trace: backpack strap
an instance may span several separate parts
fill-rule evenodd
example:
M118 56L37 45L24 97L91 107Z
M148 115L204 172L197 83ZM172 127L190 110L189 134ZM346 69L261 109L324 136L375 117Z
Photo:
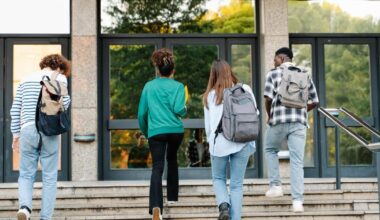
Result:
M219 135L219 133L223 132L222 125L222 121L223 115L222 118L221 118L219 123L214 133L215 133L214 141L214 145L215 145L217 136Z
M43 86L40 91L36 107L35 122L36 129L39 136L38 146L38 150L40 153L42 146L42 137L39 130L38 126L39 116L40 108L40 104L42 97L42 92Z

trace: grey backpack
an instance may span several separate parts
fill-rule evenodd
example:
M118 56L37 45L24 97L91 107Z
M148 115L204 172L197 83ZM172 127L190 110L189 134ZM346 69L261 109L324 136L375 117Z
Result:
M278 91L278 95L282 105L291 108L304 108L307 106L308 96L308 90L310 78L309 74L299 68L294 66L293 66L283 68L282 77L279 87Z
M255 140L258 138L259 130L259 119L256 104L252 96L248 91L244 90L243 86L240 82L233 87L224 90L223 97L223 112L221 120L215 132L215 136L214 143L218 134L222 133L225 138L230 141L243 143Z

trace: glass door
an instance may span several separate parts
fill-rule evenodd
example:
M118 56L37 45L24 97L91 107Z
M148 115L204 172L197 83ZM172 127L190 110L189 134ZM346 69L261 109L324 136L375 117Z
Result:
M206 135L204 129L202 95L206 88L208 81L211 65L213 61L219 58L226 59L225 55L226 53L225 48L224 39L214 38L212 40L204 38L197 38L193 39L185 38L179 39L167 39L166 46L172 49L176 60L175 74L174 78L188 87L189 95L189 100L187 106L188 112L183 120L185 129L184 139L178 151L179 173L180 178L185 179L195 178L202 179L209 179L211 176L211 164Z
M379 94L377 76L376 43L375 39L369 38L324 38L318 40L318 60L320 80L319 88L321 99L321 106L329 108L338 107L345 107L363 119L372 126L376 126L376 116L379 108L377 99ZM347 177L376 176L375 162L375 158L374 154L359 144L352 138L343 132L340 132L340 156L342 168L342 175ZM333 124L323 118L320 122L322 149L322 176L335 176L335 143L334 128ZM341 115L339 117L356 132L369 141L373 141L373 136L362 128L356 126L358 125Z
M315 177L320 176L319 169L319 157L320 153L319 150L320 142L318 136L318 114L317 109L313 109L315 110L308 112L308 121L309 127L307 130L307 136L305 149L304 162L304 171L305 177ZM301 67L309 73L312 77L313 81L317 88L319 83L318 78L315 53L316 49L315 44L315 39L311 38L294 38L290 39L290 43L294 56L293 61L296 65Z
M197 38L149 38L103 39L103 67L102 71L103 107L103 178L108 180L119 179L150 179L152 162L146 138L140 134L137 119L137 112L140 95L145 83L155 77L155 70L150 61L150 56L155 49L163 47L171 48L174 52L176 63L174 78L188 87L189 94L188 113L184 119L185 134L183 142L178 152L179 174L181 179L211 179L210 158L204 130L202 95L206 88L212 62L218 58L228 59L242 81L250 85L257 80L253 75L255 65L253 61L255 57L254 41L252 39L244 41L230 41L224 38ZM258 176L258 162L257 158L251 158L247 177ZM258 95L258 87L253 87Z
M103 41L103 67L102 71L103 99L103 139L104 143L103 152L103 178L108 180L113 179L123 180L124 179L149 179L151 171L152 161L146 137L140 134L137 118L138 105L143 87L147 81L154 79L155 75L155 70L150 61L151 54L158 48L162 47L162 39L107 39Z
M3 151L5 156L4 159L4 181L9 182L17 181L19 165L19 155L17 152L13 152L11 147L12 141L12 135L10 131L10 121L11 123L10 111L17 86L25 77L34 72L39 70L39 62L45 55L56 53L68 56L68 42L66 39L50 38L35 38L31 39L27 38L7 38L5 41L5 54L6 58L5 69L5 76L3 81L5 85L4 104L4 111L5 123L3 128L5 132L1 132L4 136L4 147ZM60 149L59 169L58 180L68 180L69 162L68 164L69 152L69 136L67 133L61 136ZM41 174L39 171L37 175L37 180L41 180Z

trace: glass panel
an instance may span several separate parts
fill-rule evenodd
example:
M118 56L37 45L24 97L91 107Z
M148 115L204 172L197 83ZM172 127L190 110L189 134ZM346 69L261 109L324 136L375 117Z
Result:
M101 25L102 33L170 33L177 34L184 33L255 33L255 7L254 0L201 0L197 1L187 0L155 1L116 0L101 0Z
M155 71L153 66L150 61L150 57L155 49L155 45L110 45L109 49L110 75L110 110L111 112L110 119L133 119L137 118L138 105L144 84L155 77Z
M246 84L251 85L252 85L252 56L251 49L252 51L251 45L237 45L237 44L231 46L231 58L232 56L231 63L233 72L234 72L240 81Z
M42 34L46 33L55 34L70 34L70 0L40 0L36 1L14 0L0 0L0 33L21 34Z
M312 48L310 44L292 44L292 50L294 54L294 58L293 61L296 65L301 67L308 71L309 73L313 74L312 71ZM314 132L314 119L313 112L309 112L308 115L308 122L310 127L307 131L307 137L305 150L304 161L304 166L307 167L314 167L314 140L313 136Z
M362 0L363 1L351 0L310 0L308 1L288 0L288 25L290 33L380 33L380 14L378 13L380 6L380 2L376 1Z
M111 169L115 170L116 169L146 168L152 167L152 161L150 152L148 142L144 135L142 135L140 131L136 130L111 130L111 149L110 147L111 155Z
M326 99L327 107L345 107L361 117L371 116L371 87L370 68L369 64L370 60L369 53L369 46L365 44L342 44L340 45L336 44L334 45L325 45L325 71L326 91L328 91L328 95L326 95Z
M57 44L57 45L50 44L40 45L35 44L33 45L28 45L22 44L24 45L13 45L13 98L16 93L17 87L22 79L23 79L27 76L32 73L40 70L39 63L44 56L51 54L61 54L61 45ZM13 170L19 170L19 155L17 152L13 152ZM58 162L59 169L61 169L61 144L59 144L59 154L60 154Z
M343 131L340 131L340 153L341 165L368 165L372 164L372 152L367 149L360 144L354 139ZM335 166L335 130L336 129L332 128L327 129L328 133L328 166ZM371 142L371 135L368 131L363 128L351 128L353 131L357 132L360 136L364 137L367 141Z
M325 45L325 80L327 94L326 99L327 107L345 107L353 112L363 118L371 116L371 83L369 61L369 45L346 44L344 45ZM341 134L341 156L342 164L349 165L372 164L372 154L364 148L358 147L357 141L344 134ZM335 151L332 146L335 145L333 129L329 129L328 133L329 159L329 165L334 164L335 159L333 155ZM370 134L365 134L363 130L359 129L357 131L366 138L371 138ZM360 158L356 158L359 154Z
M201 97L205 90L208 82L209 74L211 65L214 60L218 58L218 54L219 54L217 45L174 45L173 48L174 54L176 58L176 66L175 68L176 72L174 78L179 81L188 86L189 98L187 106L188 112L185 118L203 118L203 110L202 97Z

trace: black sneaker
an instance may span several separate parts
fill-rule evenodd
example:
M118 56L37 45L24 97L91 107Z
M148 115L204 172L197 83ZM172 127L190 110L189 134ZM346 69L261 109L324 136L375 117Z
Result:
M219 205L219 215L218 220L229 220L230 218L229 212L230 208L230 205L228 203L224 202Z
M20 207L20 208L17 213L17 220L30 220L31 212L31 211L27 206L24 206Z

